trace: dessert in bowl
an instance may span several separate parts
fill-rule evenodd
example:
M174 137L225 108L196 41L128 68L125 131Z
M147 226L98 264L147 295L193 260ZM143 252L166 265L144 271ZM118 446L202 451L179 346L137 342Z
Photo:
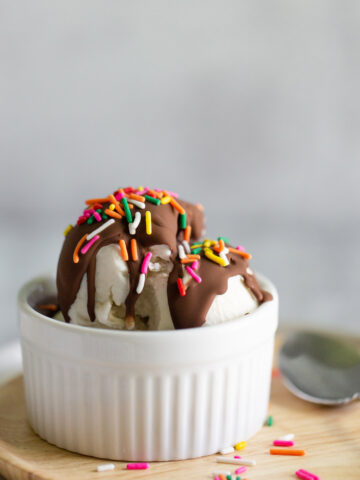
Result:
M51 277L38 278L24 286L19 295L20 326L24 363L25 392L30 424L43 439L63 448L88 455L117 460L167 460L196 457L217 452L223 447L250 438L261 426L265 418L269 394L274 334L276 329L278 302L276 290L270 281L252 271L249 266L250 254L241 246L231 246L227 238L203 239L204 219L202 208L180 200L171 191L129 188L121 189L106 197L87 200L85 208L74 227L68 227L59 260L56 285Z

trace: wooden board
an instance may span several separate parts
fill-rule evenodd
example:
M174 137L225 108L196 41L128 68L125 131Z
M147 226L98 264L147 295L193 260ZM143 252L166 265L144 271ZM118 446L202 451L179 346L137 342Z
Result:
M254 459L258 462L256 467L248 467L248 471L241 477L249 480L266 479L282 480L296 478L294 474L297 469L303 468L319 475L322 480L360 480L360 402L355 402L346 406L335 408L316 406L300 400L287 391L279 378L274 378L269 412L273 416L274 425L270 427L266 426L251 440L241 454L245 457ZM18 377L0 388L0 473L7 479L30 480L62 480L67 479L82 480L120 478L131 479L188 480L211 479L213 470L229 470L233 473L236 467L215 463L214 455L193 460L152 463L148 471L126 471L126 462L112 462L117 466L114 471L100 473L96 472L97 465L110 462L70 453L49 444L33 433L26 420L22 377ZM268 452L273 440L279 436L290 432L295 433L296 447L306 449L306 457L272 456Z

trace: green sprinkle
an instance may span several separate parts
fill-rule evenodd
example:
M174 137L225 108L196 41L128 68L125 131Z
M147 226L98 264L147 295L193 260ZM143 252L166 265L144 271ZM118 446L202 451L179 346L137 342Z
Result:
M219 241L221 238L225 243L230 244L230 239L227 237L220 236L222 237L218 237L217 240Z
M127 223L132 223L133 219L132 218L131 212L126 197L123 197L122 200L122 202L124 209L127 221L129 222Z
M232 475L227 475L226 478L228 480L232 480Z
M272 426L273 424L273 418L271 415L267 418L266 425L268 426Z
M238 476L237 475L236 480L242 480L240 476Z
M87 222L90 226L94 221L94 217L92 216L88 218Z
M185 212L185 214L181 214L179 215L180 221L180 227L183 229L185 229L187 225L186 214Z
M102 214L102 209L97 209L96 212L100 214L101 212Z
M144 195L145 199L151 203L155 204L156 205L160 205L160 199L155 198L148 195Z
M192 249L192 254L199 254L202 250L202 248L194 248L196 249Z
M105 220L109 218L108 215L107 215L103 213L102 216L103 219Z

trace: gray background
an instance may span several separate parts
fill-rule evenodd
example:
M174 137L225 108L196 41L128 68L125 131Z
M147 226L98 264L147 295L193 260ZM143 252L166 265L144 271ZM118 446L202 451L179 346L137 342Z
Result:
M281 321L360 333L360 319L358 314L360 214L358 193L360 176L359 100L360 72L360 3L356 1L203 1L135 0L56 2L0 2L0 129L1 155L0 206L1 224L0 247L0 299L1 305L0 344L17 335L15 297L21 283L42 271L55 271L64 228L78 217L85 198L105 194L125 184L147 184L177 190L183 198L201 202L206 206L209 236L227 235L253 253L253 267L273 278L281 294Z

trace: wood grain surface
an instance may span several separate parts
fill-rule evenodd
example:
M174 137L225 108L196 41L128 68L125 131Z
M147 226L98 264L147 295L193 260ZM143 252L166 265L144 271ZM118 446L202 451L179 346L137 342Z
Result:
M360 480L360 402L355 402L346 406L335 408L312 405L297 398L287 391L279 378L273 378L271 400L268 410L274 420L273 426L264 426L256 436L249 440L246 449L240 453L243 457L255 459L258 464L254 467L248 467L246 474L241 474L243 480L274 479L278 480L295 479L295 470L302 468L317 474L323 480ZM234 473L235 466L215 463L215 456L203 457L195 460L152 463L147 471L126 471L126 462L113 462L117 468L113 471L100 473L96 471L97 465L110 462L68 452L51 445L39 438L31 429L26 418L22 377L19 377L0 387L0 473L7 479L30 480L99 479L122 478L130 479L188 480L211 479L213 470L229 470ZM295 434L296 447L307 450L305 457L273 456L268 453L274 439L290 432Z

